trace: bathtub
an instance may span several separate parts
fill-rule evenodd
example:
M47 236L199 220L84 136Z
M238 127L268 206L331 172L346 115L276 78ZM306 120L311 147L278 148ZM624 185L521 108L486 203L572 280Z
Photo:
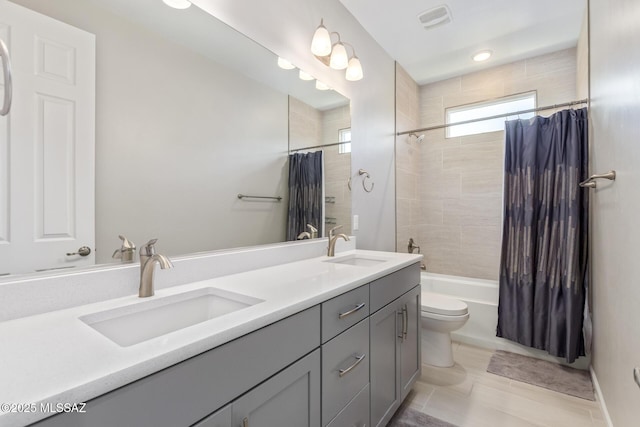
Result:
M562 364L566 364L565 360L551 356L546 352L524 346L496 336L496 329L498 318L498 305L499 289L498 281L479 279L422 272L421 277L422 290L452 297L464 301L468 306L470 317L466 324L460 329L451 333L451 337L455 341L493 350L500 349ZM569 366L581 369L589 369L590 356L580 358Z

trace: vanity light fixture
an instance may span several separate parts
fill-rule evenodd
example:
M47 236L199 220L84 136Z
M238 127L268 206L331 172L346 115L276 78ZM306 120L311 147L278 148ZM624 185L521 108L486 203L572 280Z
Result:
M296 68L292 63L285 59L280 57L278 57L277 62L278 66L283 69L288 70L294 69Z
M330 89L330 87L326 84L325 83L318 80L316 80L315 86L317 90L325 91Z
M311 46L311 52L315 55L317 59L333 69L340 70L346 70L345 78L349 81L357 81L363 79L363 70L359 59L356 55L354 47L350 44L342 41L338 32L329 32L321 19L321 23L317 28L312 39ZM334 44L331 39L332 34L337 36L337 40ZM351 57L348 55L346 46L350 47L352 51Z
M163 0L164 3L169 6L176 9L186 9L190 7L192 3L188 0Z
M491 56L492 55L492 51L488 50L483 50L473 55L473 60L477 62L480 62L488 60Z
M314 80L314 77L302 70L299 70L299 78L302 80L306 81L310 81Z

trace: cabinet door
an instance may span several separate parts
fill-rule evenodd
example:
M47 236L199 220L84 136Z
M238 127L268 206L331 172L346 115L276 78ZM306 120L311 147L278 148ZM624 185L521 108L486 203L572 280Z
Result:
M421 328L421 295L420 286L418 286L400 298L400 307L403 317L402 323L403 331L403 336L400 340L400 369L401 397L402 401L407 396L416 380L421 376L421 338L420 334Z
M402 313L397 300L381 309L370 317L370 349L371 425L376 427L385 426L399 406L401 402L399 377L396 370L399 365L400 347L397 343L401 332L401 319Z
M265 382L240 398L232 404L232 427L320 427L320 349L316 350Z

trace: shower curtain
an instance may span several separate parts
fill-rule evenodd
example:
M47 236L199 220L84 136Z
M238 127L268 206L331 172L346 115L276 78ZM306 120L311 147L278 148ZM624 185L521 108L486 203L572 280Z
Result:
M588 136L587 109L559 111L548 118L536 117L530 120L515 120L506 123L504 210L497 335L530 347L541 349L572 362L578 357L584 355L583 316L587 283L588 205L588 190L577 185L588 175Z
M298 235L307 229L307 223L322 231L323 201L323 154L321 150L311 153L294 153L289 155L289 199L287 233L287 241L296 240Z

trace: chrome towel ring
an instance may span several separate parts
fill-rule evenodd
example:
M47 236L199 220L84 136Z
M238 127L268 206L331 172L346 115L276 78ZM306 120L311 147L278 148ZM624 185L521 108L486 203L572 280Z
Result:
M371 178L369 173L365 170L363 169L359 169L358 173L360 176L365 175L362 182L363 188L366 192L370 192L373 190L374 186L374 182L372 181L369 189L367 189L366 182L366 180Z

